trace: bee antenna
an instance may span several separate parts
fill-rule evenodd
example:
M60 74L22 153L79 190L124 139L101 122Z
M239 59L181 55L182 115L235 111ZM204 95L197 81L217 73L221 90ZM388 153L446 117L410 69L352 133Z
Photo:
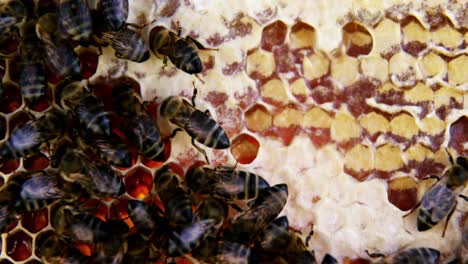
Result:
M205 83L196 73L195 76L202 84L206 84Z
M454 160L453 157L450 153L446 147L445 150L449 158L450 163L453 165L454 164Z
M385 257L385 255L381 253L371 253L366 249L365 251L366 253L369 257L374 258Z

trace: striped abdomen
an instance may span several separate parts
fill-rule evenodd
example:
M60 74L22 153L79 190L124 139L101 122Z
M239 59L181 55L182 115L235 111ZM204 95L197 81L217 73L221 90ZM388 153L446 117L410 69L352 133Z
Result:
M202 220L191 224L187 226L178 232L174 231L171 235L167 243L167 251L169 256L180 256L184 255L188 253L198 246L203 240L207 236L212 233L211 231L215 223L211 218L206 220Z
M127 27L125 27L115 32L104 32L101 37L112 46L115 51L115 55L117 58L124 59L136 62L141 62L145 61L149 59L149 51L148 47L144 41L138 33L132 30Z
M147 159L152 160L159 161L163 161L165 157L164 155L165 153L164 145L159 131L156 124L150 116L146 115L140 115L133 118L129 118L128 122L124 122L122 127L122 131L126 134L127 138L131 140L136 147L139 153L143 154Z
M400 253L393 257L392 264L418 264L422 263L429 264L435 264L439 262L440 252L434 249L421 247L422 248L413 248Z
M71 45L64 41L57 41L57 43L51 44L45 44L45 49L48 61L48 63L55 72L64 78L72 77L72 78L80 76L80 63L78 57L74 51Z
M124 143L118 141L116 138L119 138L113 133L114 140L98 139L94 140L94 144L90 147L96 148L100 157L107 162L112 165L122 167L129 167L132 165L132 161L131 154Z
M90 39L92 32L92 21L90 11L87 4L87 1L79 0L60 0L58 11L58 24L60 33L63 39L70 39L79 42L86 42Z
M86 95L81 98L78 104L74 109L74 111L81 125L86 131L96 135L100 135L111 136L111 127L110 123L109 114L104 109L104 104L100 101L93 95Z
M34 105L40 98L46 95L47 91L47 85L45 73L42 63L36 63L25 63L23 66L20 74L19 83L23 97L25 100Z
M94 194L101 197L116 197L121 195L125 193L125 187L123 182L121 178L109 167L105 165L99 165L97 166L91 165L88 170L88 176L92 178L92 186L87 186L90 190Z
M180 192L176 194L171 198L167 201L163 201L166 209L166 215L170 221L176 224L184 225L192 222L193 217L192 206L193 202L190 194L185 192Z
M168 52L163 55L167 55L172 63L178 68L190 74L195 74L200 73L203 69L203 65L197 51L187 40L180 38L175 43L172 52Z
M418 231L425 231L431 228L435 225L441 220L446 217L456 204L456 199L454 195L450 189L444 184L438 184L426 193L424 194L419 212L417 219L417 225Z
M210 116L205 113L198 110L195 110L188 119L186 123L182 125L189 135L197 141L209 147L217 149L224 149L230 147L230 143L229 139L223 129Z
M43 142L40 134L37 130L36 126L32 123L28 123L13 131L13 132L3 143L0 147L0 158L11 158L15 159L27 156L39 150L39 148Z
M125 25L128 15L128 0L100 0L101 8L101 14L103 18L103 22L107 25L104 25L111 31L117 31Z
M215 169L214 173L219 174L219 179L215 186L214 190L215 194L222 196L229 199L236 200L244 200L256 198L261 190L268 188L269 186L268 182L260 176L249 172L243 171L234 171L232 168L222 167Z

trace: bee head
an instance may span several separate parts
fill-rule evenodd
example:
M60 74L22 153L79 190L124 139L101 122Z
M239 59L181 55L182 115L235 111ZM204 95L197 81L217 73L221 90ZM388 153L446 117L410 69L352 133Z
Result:
M170 37L169 30L162 26L156 26L151 29L149 36L150 47L153 52L158 56L157 51L162 47L167 45L170 40Z
M183 102L181 98L174 96L170 96L163 101L160 107L160 115L168 119L171 119L177 116L183 106Z
M6 8L11 15L17 17L22 17L27 15L27 10L22 1L18 0L11 0L6 3Z
M447 186L450 188L455 188L463 185L467 182L468 178L468 170L461 166L456 165L449 169L448 173L448 177Z
M36 33L40 40L45 41L43 42L48 42L52 41L52 36L56 33L57 29L57 18L55 14L56 13L49 13L42 15L38 20L36 24Z

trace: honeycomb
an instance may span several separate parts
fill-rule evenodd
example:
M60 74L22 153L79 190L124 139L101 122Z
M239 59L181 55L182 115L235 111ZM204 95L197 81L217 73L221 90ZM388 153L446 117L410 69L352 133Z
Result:
M415 230L415 217L401 218L404 212L414 207L432 182L419 180L430 174L439 174L450 164L445 149L454 155L468 155L468 110L467 3L461 0L445 1L357 1L302 2L279 1L275 6L262 1L251 5L229 1L225 4L210 2L206 4L180 0L160 1L131 0L130 22L144 23L158 17L158 22L175 30L178 21L184 31L217 51L200 52L205 66L198 83L198 107L208 109L229 135L232 143L230 150L207 150L212 165L239 162L239 167L259 173L271 183L287 182L291 194L284 212L290 219L290 224L304 234L314 230L310 248L314 250L319 261L328 251L343 263L370 263L364 249L390 254L407 245L433 246L441 251L444 264L456 256L468 256L468 245L462 245L462 230L466 230L467 205L461 202L451 219L445 239L441 237L442 224L421 234ZM106 99L106 80L126 74L138 80L143 99L153 101L153 113L164 98L170 95L191 96L194 77L181 72L170 65L163 68L162 62L152 56L150 60L141 64L116 59L111 48L105 48L101 56L87 48L80 48L83 75L98 87L96 94ZM43 209L24 216L1 236L0 263L40 263L40 258L33 252L37 240L53 228L48 221L50 211ZM126 199L148 199L152 192L154 172L164 164L135 157L131 168L117 168L124 176L127 193L118 201L89 201L89 206L96 206L98 216L127 218ZM12 61L0 59L0 70L4 91L0 106L0 136L5 139L14 128L28 121ZM187 168L204 158L190 146L188 135L178 134L174 139L166 142L168 161L182 174ZM44 169L50 166L46 152L22 159L5 161L0 168L1 185L16 171ZM45 99L31 110L35 115L52 106ZM48 76L51 87L59 81ZM466 195L468 190L465 186L462 192Z

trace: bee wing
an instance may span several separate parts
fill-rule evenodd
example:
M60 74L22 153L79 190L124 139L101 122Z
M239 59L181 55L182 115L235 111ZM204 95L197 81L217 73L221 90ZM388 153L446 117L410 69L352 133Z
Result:
M21 189L20 196L21 197L26 200L45 199L53 199L60 198L62 195L60 190L58 186L58 182L56 177L47 175L38 175L32 177L24 182Z
M442 219L450 212L455 205L455 197L451 190L444 184L438 184L425 194L422 201L421 209L426 211L430 214L432 223L436 223Z
M226 169L216 169L211 171L216 177L217 181L215 185L215 192L220 195L226 197L239 194L245 191L245 184L242 180L234 170L226 167Z
M35 126L31 123L29 123L15 130L11 135L8 141L9 141L11 145L15 150L20 151L24 149L28 149L32 148L37 147L41 144L42 139Z

